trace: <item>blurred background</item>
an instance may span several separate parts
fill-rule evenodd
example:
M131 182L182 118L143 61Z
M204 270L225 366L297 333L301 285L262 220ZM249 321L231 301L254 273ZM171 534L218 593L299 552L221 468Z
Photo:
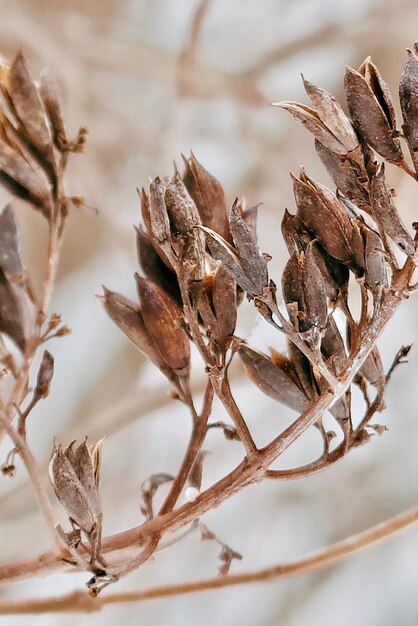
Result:
M51 61L57 68L68 128L75 134L80 124L90 128L86 154L72 157L68 175L68 193L85 196L87 207L74 211L69 219L53 306L73 333L50 344L57 365L51 396L30 416L29 439L42 467L46 467L54 435L65 444L75 438L105 436L103 470L105 535L140 524L139 485L153 472L176 472L186 445L190 425L188 414L168 398L168 385L115 328L95 298L103 284L134 298L133 273L137 268L133 225L140 220L135 187L146 185L149 176L168 174L192 148L199 161L223 183L229 201L242 194L250 203L263 202L259 214L260 248L272 254L271 272L277 283L286 256L279 226L285 208L294 209L288 170L297 171L301 164L321 182L330 183L315 154L311 136L288 115L268 103L284 99L306 101L299 74L329 90L343 103L342 79L344 63L356 68L370 54L395 96L407 49L418 36L418 5L415 0L349 0L345 2L297 0L100 0L1 0L0 54L9 61L21 46L34 76ZM413 347L408 363L397 371L386 395L387 410L378 419L390 430L350 454L343 462L312 478L286 483L268 482L248 488L205 517L204 522L244 558L231 567L235 573L292 559L372 525L416 503L418 463L417 375L418 349ZM316 626L337 621L339 626L355 623L384 626L417 624L418 530L414 528L341 564L298 578L106 609L102 614L5 617L9 625L114 624L191 624ZM47 547L47 539L22 467L14 479L0 481L0 553L2 562L33 555ZM174 547L160 553L146 567L118 584L112 592L216 575L218 547L194 534ZM246 381L237 365L233 389L258 442L263 443L295 416L267 398ZM403 305L379 345L386 368L400 346L418 340L418 302L414 297ZM36 286L42 282L46 225L24 205L17 207L27 262ZM3 597L44 596L81 588L87 576L62 574L1 587ZM209 485L240 459L239 446L213 431L208 437L203 486ZM270 331L244 303L237 332L257 348L284 347L283 339ZM412 183L396 170L390 174L405 223L416 220L417 193ZM309 431L282 460L288 465L309 460L319 448L318 434ZM200 392L202 373L196 359L196 398ZM215 406L214 419L224 419L220 406ZM66 523L57 505L57 517Z

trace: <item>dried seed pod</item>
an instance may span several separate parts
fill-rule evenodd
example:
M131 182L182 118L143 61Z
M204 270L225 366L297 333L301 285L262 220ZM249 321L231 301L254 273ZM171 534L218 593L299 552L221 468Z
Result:
M289 313L292 323L297 323L295 327L297 331L302 332L308 331L312 325L307 318L307 309L305 301L305 296L303 286L303 259L302 254L295 253L291 256L286 265L283 272L281 281L282 287L283 298ZM294 313L289 310L289 305L296 305L296 320Z
M45 112L39 92L30 75L22 52L20 51L16 56L8 72L6 89L8 90L12 104L13 102L13 110L24 129L25 135L54 171L56 167L51 135L47 124Z
M308 403L308 399L305 394L300 385L295 382L296 373L291 362L283 356L280 363L275 362L265 355L248 347L242 343L239 348L238 353L243 363L246 372L251 381L264 393L270 397L295 410L300 412L304 410Z
M171 235L169 219L164 197L165 187L159 177L157 177L150 183L149 192L149 230L157 240L157 241L162 243L170 239ZM145 202L145 191L144 193L144 204Z
M42 398L46 398L49 394L50 390L50 385L53 377L54 371L54 359L52 355L45 349L42 359L38 372L36 384L34 391L34 399L38 400Z
M413 256L415 252L415 245L413 240L405 228L400 219L392 197L392 194L385 177L385 167L383 162L378 168L376 174L372 177L371 184L371 198L373 217L381 230L387 234L406 255Z
M359 148L358 139L349 120L332 94L320 88L306 80L302 77L305 90L322 121L333 135L345 149L345 155Z
M300 179L292 175L295 198L298 210L298 214L307 228L331 256L343 262L348 262L353 258L350 244L352 227L349 219L336 196L325 187L309 178L302 169Z
M364 363L360 371L363 376L373 385L380 387L385 385L385 375L379 351L375 346L369 356Z
M316 248L316 242L312 241L308 246L303 256L303 285L304 295L307 311L307 317L310 323L317 328L323 329L326 325L328 316L327 311L327 303L326 288L324 278L317 264L315 252Z
M164 197L170 221L171 230L173 234L179 234L183 239L184 247L181 251L181 256L182 262L188 265L190 280L199 280L204 276L205 254L205 238L198 226L202 226L199 214L195 204L189 194L179 174L177 172L172 179L168 182L165 190Z
M141 305L141 311L146 330L153 341L157 351L170 368L183 374L187 374L190 363L190 349L188 336L182 325L181 311L174 301L161 289L151 281L135 274Z
M338 375L340 374L347 364L347 356L343 339L339 331L334 318L331 314L327 321L327 325L321 343L321 352L326 360L332 359L334 372Z
M307 398L312 399L316 396L318 391L313 371L312 366L309 360L293 342L288 341L288 352L290 360L294 368L300 384Z
M21 279L24 274L24 270L21 256L20 243L20 239L11 205L6 205L0 213L0 266L7 278L12 279Z
M100 298L107 313L113 321L139 350L145 354L148 358L168 376L170 377L171 371L166 362L157 349L153 340L146 329L140 308L137 304L131 301L120 294L111 291L103 287L104 291L104 296Z
M347 103L351 117L355 126L361 134L376 151L380 155L390 162L399 163L403 161L403 156L399 141L395 135L395 130L392 126L394 121L391 117L391 112L383 93L380 89L376 95L366 79L362 74L347 66L345 74L345 90ZM377 83L372 86L377 89Z
M371 61L371 57L367 57L360 67L358 71L365 79L370 89L373 93L382 110L384 112L390 128L396 132L396 115L391 94L387 85L381 76L377 68Z
M214 279L212 293L212 299L217 321L217 326L216 341L222 345L227 337L232 336L235 330L237 315L237 298L236 285L235 281L221 265L217 270Z
M256 296L262 294L264 285L260 285L259 274L252 272L248 273L244 270L237 252L232 246L215 232L201 225L200 229L205 233L208 246L213 258L221 263L224 268L236 282L239 287L250 294Z
M61 110L55 76L52 65L42 71L40 75L40 94L45 110L47 114L52 131L54 143L58 150L65 151L69 146L66 132Z
M230 217L230 229L236 249L240 259L241 266L246 274L251 277L251 280L256 287L256 295L260 295L268 284L268 274L266 258L260 253L255 232L243 219L242 214L245 209L242 204L236 199L232 205Z
M367 173L364 167L356 161L341 156L322 145L319 141L315 140L315 145L316 151L323 163L334 183L341 193L357 206L364 210L369 211L370 200L369 198Z
M365 252L365 285L373 292L378 288L388 286L388 281L384 247L380 236L373 230L367 228L365 236L366 237Z
M182 303L178 281L175 272L166 265L163 261L153 245L151 240L145 232L140 228L135 228L137 236L137 250L139 263L145 275L152 280L164 290L181 306Z
M416 43L413 50L407 50L408 56L401 78L399 89L400 102L404 123L402 128L412 151L414 152L418 151L418 55L418 47Z
M100 525L102 516L100 498L98 491L101 447L101 442L89 446L85 440L75 451L73 448L74 442L63 450L60 444L55 444L49 467L49 474L51 483L58 498L71 520L89 536Z
M219 182L199 163L192 152L190 158L186 159L183 155L183 159L185 166L185 171L183 175L183 181L198 210L202 224L210 228L222 236L225 240L229 240L229 226L224 193L223 189Z
M22 286L10 282L0 267L0 331L10 337L20 349L22 352L25 350L27 342L32 333L34 318L34 309L25 290Z
M20 154L15 152L4 142L0 140L0 182L4 186L14 195L33 204L48 218L51 212L52 202L50 188L42 171L39 167L32 167Z

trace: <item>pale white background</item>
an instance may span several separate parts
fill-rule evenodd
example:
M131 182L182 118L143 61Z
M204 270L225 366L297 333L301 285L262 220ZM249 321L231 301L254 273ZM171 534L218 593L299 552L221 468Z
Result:
M173 157L180 163L180 153L192 149L204 165L220 179L231 202L236 195L245 195L249 202L263 202L259 219L261 248L273 254L272 273L278 282L285 257L279 225L285 207L293 210L289 172L304 164L313 176L330 183L317 160L310 136L282 111L268 107L269 101L304 98L299 72L342 98L343 64L357 66L371 53L395 95L407 47L417 37L418 7L414 1L336 1L214 0L209 9L198 44L196 94L180 99L176 88L177 63L196 5L196 0L106 0L86 2L82 0L4 0L0 2L0 54L9 59L22 45L34 73L53 60L59 73L69 128L85 123L91 129L86 156L75 157L69 172L69 190L95 208L76 211L70 218L54 305L74 334L49 345L57 361L52 395L31 417L28 434L37 458L45 465L55 435L65 443L76 437L107 437L104 447L103 498L107 535L139 523L138 490L143 479L152 472L176 470L187 440L189 420L182 410L169 403L145 416L142 405L155 388L164 397L163 382L110 323L94 296L100 292L100 284L133 296L136 261L133 225L140 219L135 187L146 184L149 176L171 172ZM290 559L364 528L417 502L417 390L418 352L413 347L409 363L397 372L387 394L387 409L380 419L390 430L328 471L302 482L262 484L249 488L206 517L205 522L245 558L232 569L242 571ZM106 609L102 614L2 618L9 625L102 624L185 625L190 624L319 626L324 624L384 626L417 624L418 530L411 527L407 532L340 565L296 579ZM0 481L0 557L2 562L36 553L48 544L22 468L13 481ZM200 542L196 534L171 550L160 554L142 570L119 584L120 591L171 581L191 580L217 573L216 546ZM243 380L237 367L236 397L260 443L290 421L292 414L269 400ZM401 344L417 341L418 302L414 298L404 305L382 340L381 351L386 367ZM18 218L24 233L26 255L37 285L41 279L45 225L25 207L18 206ZM8 597L44 596L82 587L86 575L61 575L1 588L0 593ZM214 433L209 436L204 485L209 484L240 458L238 447ZM238 331L259 348L283 347L282 339L271 333L248 306L243 305ZM405 222L416 220L417 195L411 183L394 171L393 180ZM284 461L307 460L318 443L315 433L308 433ZM218 405L214 417L223 417Z

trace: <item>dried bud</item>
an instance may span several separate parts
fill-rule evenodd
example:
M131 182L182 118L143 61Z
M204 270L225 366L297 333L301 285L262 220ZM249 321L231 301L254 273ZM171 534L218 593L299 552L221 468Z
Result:
M74 442L63 450L60 444L55 444L49 467L49 474L51 483L58 498L71 520L89 536L101 523L102 512L99 491L99 480L101 449L102 441L88 445L87 439L74 450Z
M408 50L408 57L404 68L399 87L400 102L404 121L403 130L406 138L413 152L418 151L418 55L418 47L415 42L413 50Z
M330 190L309 178L302 169L300 179L292 175L295 198L298 209L298 214L307 228L331 256L343 262L349 262L353 256L350 243L352 227L349 219L337 198Z
M42 398L46 398L49 394L50 390L50 384L52 380L54 372L54 359L52 355L45 349L42 359L38 372L36 385L34 391L34 399L38 400Z
M413 240L405 228L400 219L392 197L392 194L385 177L385 167L382 162L371 182L371 198L373 217L381 230L387 234L406 255L413 256L415 252L415 245Z
M0 213L0 266L7 278L17 280L22 279L24 272L21 256L20 245L20 239L11 205L7 205Z
M378 74L376 69L374 70L368 61L360 69L365 75L347 66L345 76L345 84L346 98L351 117L355 126L377 153L390 162L399 163L403 161L403 156L399 141L396 136L395 121L393 115L393 106L389 97L387 88Z
M227 240L229 239L229 227L224 194L222 186L198 161L192 152L189 159L183 158L185 165L185 171L183 177L183 181L198 210L202 224L210 228Z
M265 394L274 399L299 412L303 411L308 404L308 400L300 384L297 380L296 372L291 362L281 354L279 360L277 352L273 360L261 353L250 348L244 344L241 344L238 351L246 372L251 381Z
M153 282L135 274L141 305L141 311L146 330L153 341L156 349L163 360L174 370L184 373L188 372L190 361L190 349L188 336L182 325L182 319L181 310L172 299Z

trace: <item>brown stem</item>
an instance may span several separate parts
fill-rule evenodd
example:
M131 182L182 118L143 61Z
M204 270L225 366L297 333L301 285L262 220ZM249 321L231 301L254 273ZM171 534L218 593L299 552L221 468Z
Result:
M105 605L141 601L198 592L251 583L269 581L287 578L291 576L304 574L316 569L332 565L365 548L390 537L418 521L418 506L415 506L370 528L292 562L273 566L256 571L177 584L170 584L137 591L103 595L98 598L92 599L84 592L74 592L64 596L39 599L16 600L0 599L0 614L5 615L28 613L36 614L67 611L68 612L92 612L102 609Z
M37 464L23 437L18 433L8 421L6 417L0 414L0 422L13 442L22 460L25 465L31 480L39 507L45 521L54 551L58 557L62 556L64 550L55 527L56 525L51 504L40 472Z

